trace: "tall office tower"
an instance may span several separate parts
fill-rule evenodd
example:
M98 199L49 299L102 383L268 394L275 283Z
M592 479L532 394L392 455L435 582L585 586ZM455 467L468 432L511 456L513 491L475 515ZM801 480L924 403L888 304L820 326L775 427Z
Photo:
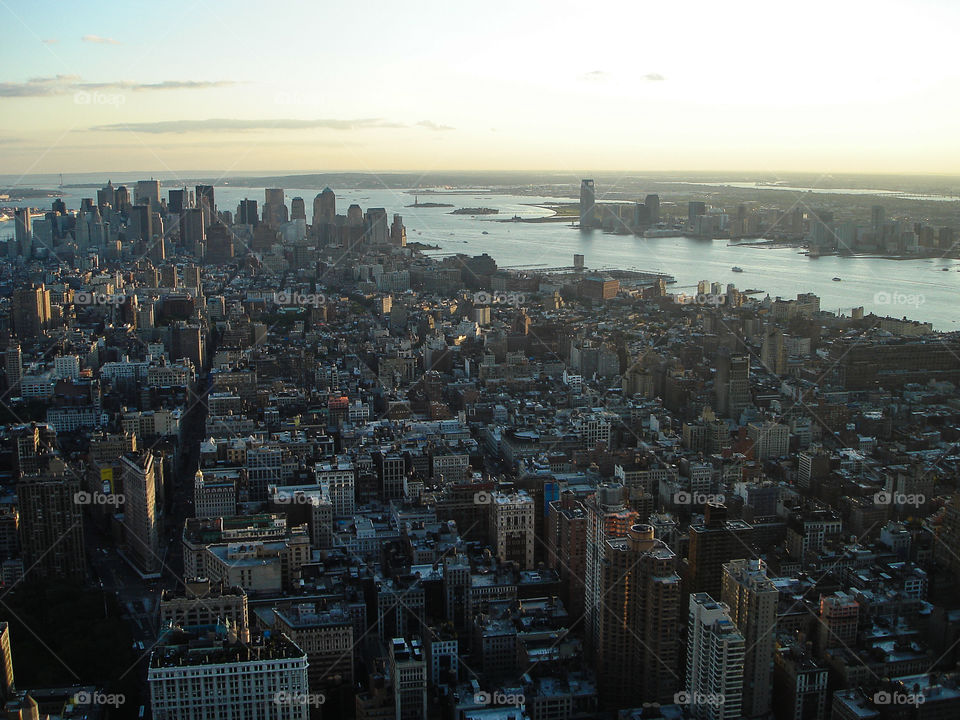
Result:
M776 616L779 597L779 592L768 576L764 562L758 559L740 559L723 564L722 602L728 606L730 617L746 640L742 710L744 718L765 716L771 711L772 677L774 657Z
M625 537L608 539L605 543L601 572L602 599L598 610L599 630L596 641L596 670L599 694L604 705L612 707L637 706L645 702L672 702L678 686L680 599L680 579L676 572L676 555L665 543L654 538L653 526L638 523L629 529Z
M390 230L390 244L399 247L405 247L407 243L407 239L405 226L403 224L402 216L398 214L394 214Z
M272 227L276 228L288 221L288 211L285 203L284 190L267 188L265 191L265 200L263 210L263 222Z
M130 191L124 184L115 189L114 196L116 204L114 207L121 211L125 211L127 207L131 205Z
M745 639L730 617L725 606L716 602L707 593L697 593L690 596L688 623L686 690L691 716L700 720L740 720L744 672Z
M307 720L310 711L307 654L281 633L266 632L245 643L232 626L217 625L212 627L172 628L165 630L150 656L147 679L150 690L152 717L156 720Z
M198 372L205 367L206 353L206 339L200 324L189 324L183 321L178 321L170 326L170 358L175 359L186 357L192 361Z
M19 385L23 375L22 351L19 343L13 342L7 349L4 354L4 368L6 380L7 393L7 397L13 397L19 394Z
M146 242L150 241L153 235L152 218L151 206L144 204L136 204L130 208L128 225L129 231L129 235L128 239L140 239Z
M11 317L13 321L13 330L15 335L20 338L34 338L39 336L50 327L52 311L51 310L50 292L43 284L14 290L11 303Z
M593 179L583 179L581 183L580 195L579 219L581 228L586 228L595 227L597 220L596 215L597 215L595 195L595 184Z
M234 234L224 223L217 221L208 227L206 233L206 261L210 264L225 264L232 261L235 253Z
M353 227L362 227L364 221L363 218L363 211L359 204L354 203L348 207L347 216L347 225Z
M750 359L748 355L732 355L726 352L721 352L717 359L717 367L714 382L714 389L716 408L717 413L722 417L738 418L743 410L752 405L749 380L750 374Z
M495 490L491 495L490 510L490 522L491 542L499 559L503 562L515 562L523 570L534 570L535 534L534 499L524 491L509 494Z
M386 245L389 237L388 217L385 208L369 208L365 217L365 234L367 243L375 245Z
M749 546L753 528L743 520L727 520L727 507L719 503L706 503L703 524L689 526L689 544L686 579L687 585L686 591L690 593L706 593L716 597L720 597L722 585L723 564L738 558L749 557L751 553Z
M16 255L24 257L30 257L32 248L33 237L32 222L29 208L16 208L14 212L15 214L15 233L14 237L17 250Z
M258 214L258 205L256 200L242 199L238 205L236 223L256 227L260 221Z
M14 674L13 663L8 622L4 621L0 623L0 703L4 703L13 698L15 690Z
M82 505L79 501L80 483L78 477L68 469L61 459L53 459L42 473L24 476L16 486L20 515L20 536L24 566L28 578L42 578L65 577L73 581L83 581L85 577L85 564Z
M205 222L207 226L216 220L217 216L217 211L215 199L215 190L213 185L195 185L195 201L196 207L203 209L205 206Z
M420 641L415 639L408 643L404 638L392 638L389 650L389 666L390 680L393 687L394 705L394 713L392 717L398 720L427 720L427 668Z
M295 220L299 219L306 220L305 207L304 199L301 197L295 197L291 199L290 214L290 219Z
M696 223L699 216L706 214L706 206L705 202L699 201L690 201L688 204L688 224L694 226Z
M155 212L160 207L160 183L156 180L142 180L136 182L134 194L134 204L139 205L150 205Z
M201 208L189 208L184 211L181 227L181 235L182 243L189 252L195 252L197 245L205 243L205 227Z
M331 224L335 221L336 215L336 197L334 191L326 186L323 191L314 198L314 208L312 221L314 225L321 223Z
M660 220L660 199L658 194L648 194L645 199L645 206L647 207L649 216L649 222L652 224L657 224Z
M186 188L174 189L168 191L167 213L174 215L180 215L188 206L189 199L188 192Z
M123 492L125 497L124 510L124 529L128 553L142 573L157 573L161 568L158 509L157 505L158 485L162 480L160 468L155 464L152 452L146 451L140 453L131 453L123 455L120 459Z
M883 206L875 205L871 207L871 230L874 234L877 239L882 232L885 221L885 210Z
M101 207L107 206L116 207L116 199L114 187L109 179L107 185L97 191L97 205Z
M587 651L594 657L598 651L597 644L600 628L599 614L603 598L602 568L606 541L625 536L629 528L638 523L638 515L623 503L623 486L618 484L603 484L584 503L587 510L587 526L584 586L584 620Z

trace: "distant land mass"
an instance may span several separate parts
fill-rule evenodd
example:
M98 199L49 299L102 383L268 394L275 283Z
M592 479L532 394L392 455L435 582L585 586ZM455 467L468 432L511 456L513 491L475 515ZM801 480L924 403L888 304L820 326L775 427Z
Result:
M449 203L425 202L427 203L414 202L416 203L407 205L405 207L414 208L441 208L454 207L454 205Z
M465 208L460 208L449 213L455 215L490 215L499 213L498 209L483 207L469 207Z

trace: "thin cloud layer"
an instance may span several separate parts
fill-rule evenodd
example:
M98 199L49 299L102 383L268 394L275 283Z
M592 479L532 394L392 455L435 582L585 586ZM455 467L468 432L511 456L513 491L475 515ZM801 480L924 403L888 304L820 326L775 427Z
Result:
M642 78L647 81L656 82L666 80L665 76L659 73L648 73L642 76Z
M436 130L453 129L428 121L419 121L415 126L376 118L346 119L303 119L289 118L267 119L238 119L212 118L204 120L181 120L129 123L118 123L94 126L89 130L104 132L127 131L158 134L165 133L210 132L239 132L261 130L290 130L307 129L358 130L368 129L424 127Z
M92 34L89 34L82 36L81 40L85 42L97 44L119 45L123 43L115 39Z
M190 81L172 80L150 83L141 83L129 81L83 82L78 75L58 75L51 77L36 77L23 82L0 82L0 97L46 97L71 94L80 91L108 90L125 90L134 92L156 90L205 89L236 85L235 81Z

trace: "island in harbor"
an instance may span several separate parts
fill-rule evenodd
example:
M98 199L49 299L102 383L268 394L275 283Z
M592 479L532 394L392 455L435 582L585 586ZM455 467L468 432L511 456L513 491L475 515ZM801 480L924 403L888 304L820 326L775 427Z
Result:
M469 208L460 208L448 214L461 215L491 215L500 213L498 209L482 207Z
M454 204L431 202L419 203L419 201L415 201L415 203L405 206L412 208L443 208L454 207Z

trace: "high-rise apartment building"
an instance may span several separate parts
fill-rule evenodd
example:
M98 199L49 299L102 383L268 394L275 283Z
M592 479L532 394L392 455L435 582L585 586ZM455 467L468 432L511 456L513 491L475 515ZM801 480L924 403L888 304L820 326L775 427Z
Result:
M637 524L627 530L626 536L606 540L600 571L601 597L597 606L598 630L596 640L596 669L599 693L604 704L613 707L635 706L645 702L671 702L679 684L678 666L679 658L678 635L681 593L679 576L676 572L676 555L665 543L654 538L654 530L650 525Z
M770 711L771 703L773 659L775 643L775 629L779 592L767 574L765 565L762 560L740 559L723 564L722 602L729 608L729 615L747 642L744 662L743 717L765 717Z
M700 720L740 720L742 716L742 698L745 646L745 638L732 620L725 606L716 602L707 593L695 593L690 596L687 630L686 698L691 716Z

